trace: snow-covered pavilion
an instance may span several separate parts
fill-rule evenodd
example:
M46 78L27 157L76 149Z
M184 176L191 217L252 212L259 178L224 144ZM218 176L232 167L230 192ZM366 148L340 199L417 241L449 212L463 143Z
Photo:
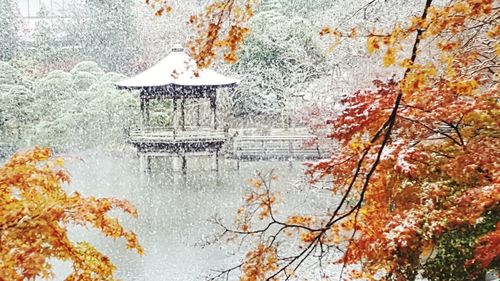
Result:
M149 171L151 157L164 155L178 157L182 159L182 171L186 174L186 153L193 153L204 152L213 153L218 170L218 154L227 138L224 132L217 130L217 88L233 87L238 84L239 80L227 77L209 69L199 69L193 59L185 52L180 44L176 44L169 55L155 65L141 73L131 78L115 83L118 89L136 90L140 91L140 106L142 114L142 126L137 129L131 129L129 133L129 142L136 147L141 161L141 171L145 159ZM209 99L213 118L213 128L192 127L186 130L185 121L185 104L187 99ZM155 128L149 127L149 106L151 100L173 100L174 121L173 128ZM176 129L177 125L177 104L180 103L181 122L180 131Z
M142 114L143 122L146 126L149 124L149 104L150 100L173 99L173 104L174 116L176 113L178 100L180 102L181 120L181 127L184 131L185 125L185 103L186 99L209 99L213 117L213 127L217 130L217 89L224 87L233 87L240 83L238 79L227 77L210 69L198 69L194 60L185 52L180 44L175 44L168 56L155 65L141 73L131 78L115 83L118 89L140 90L140 106Z

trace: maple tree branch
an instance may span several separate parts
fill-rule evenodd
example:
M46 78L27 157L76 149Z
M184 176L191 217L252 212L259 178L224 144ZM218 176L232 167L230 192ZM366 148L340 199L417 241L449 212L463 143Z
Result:
M365 178L364 182L358 202L346 213L338 217L337 216L343 205L347 199L357 179L365 158L371 148L367 148L358 162L355 173L351 182L347 190L330 219L323 229L317 234L312 242L300 253L286 265L284 266L269 278L267 280L272 279L285 270L304 254L307 259L309 248L315 249L316 245L319 240L330 228L335 223L349 216L356 211L356 220L365 197L364 196L367 190L370 180L376 169L380 161L384 149L389 139L396 120L398 115L397 114L403 95L403 91L400 91L397 96L391 113L388 119L374 137L375 141L380 136L386 127L385 134L375 160ZM418 47L420 43L422 34L424 30L418 29L410 60L412 65L415 62L418 51ZM425 20L428 10L432 3L432 0L427 0L421 19ZM412 69L407 68L402 79L404 80Z
M259 173L257 175L259 179L262 183L265 189L266 200L262 203L268 208L270 221L263 229L243 231L231 229L227 227L218 219L214 219L213 222L223 228L225 233L230 233L244 235L260 234L266 232L271 226L276 225L281 226L280 230L274 235L276 235L286 228L293 228L305 230L311 232L319 232L323 230L320 228L315 228L304 225L284 222L275 218L273 210L273 205L271 198L271 181L275 170L271 170L268 174L269 180L267 179Z
M417 55L418 51L418 47L420 43L422 34L425 31L422 29L418 29L417 32L416 38L414 43L410 59L411 65L412 63L413 65L416 60ZM426 19L428 10L432 3L432 0L427 0L425 6L421 19L424 20ZM404 74L403 79L404 80L407 76L411 70L411 68L407 68Z
M388 141L397 117L397 113L404 93L400 91L397 96L394 106L390 115L388 121L387 129L376 157L375 161L372 165L371 168L366 176L358 202L345 216L349 215L356 210L355 220L357 220L358 214L364 199L364 196L366 192L371 178L377 167L379 163L384 149ZM412 65L415 62L417 54L418 48L423 30L419 29L416 36L415 42L413 46L412 53L410 60ZM426 19L428 9L433 1L431 0L427 0L425 6L424 11L421 18L424 20ZM403 79L404 80L410 72L411 68L407 68L404 74ZM337 220L332 220L331 222L332 224ZM357 170L359 170L359 164ZM357 173L354 174L357 176Z
M35 214L30 216L26 215L22 216L22 217L15 221L10 223L6 223L0 226L0 238L1 238L3 231L7 230L11 228L18 228L23 227L23 224L31 222L35 220L36 220L44 215L48 214L55 206L55 204L53 204ZM73 206L71 207L76 207L77 205Z
M452 159L454 158L442 152L434 150L431 150L431 152L443 157L447 158L448 159Z
M283 266L266 280L271 280L278 275L283 272L289 267L296 261L300 259L298 265L302 264L302 263L312 252L316 248L317 244L322 236L328 231L333 224L351 215L354 211L359 209L361 205L359 201L351 210L344 214L337 218L337 216L345 202L349 197L350 192L353 188L360 171L365 158L371 148L367 148L362 155L357 165L355 173L351 182L347 190L342 197L341 201L338 205L330 219L328 223L323 227L317 230L319 232L304 250L303 250L291 259L287 264ZM299 268L296 266L295 271ZM382 126L385 127L385 124Z
M296 228L303 229L315 234L305 247L295 255L287 258L279 259L282 261L287 261L265 280L272 280L284 272L287 280L291 277L286 270L294 265L294 273L315 250L318 246L322 249L320 254L323 253L323 244L321 240L334 224L354 214L354 220L357 222L361 208L363 204L368 187L372 178L375 173L380 162L385 148L389 141L397 119L399 110L403 96L402 90L400 90L396 97L390 114L386 121L372 137L370 146L366 147L357 162L353 176L340 201L337 205L333 213L322 227L316 229L306 226L289 224L279 221L274 218L270 201L269 186L264 182L266 189L267 203L265 203L269 213L270 221L265 228L252 231L233 231L224 226L225 232L230 232L243 235L260 234L267 232L274 225L282 225L272 237L267 247L272 247L278 237L286 228ZM363 182L360 194L354 206L350 207L345 213L339 214L350 197L355 184L359 180L361 175L363 175ZM371 165L366 175L362 171L367 156L374 147L373 144L378 141L380 137L383 137L380 146L377 148L375 161ZM410 61L412 66L415 63L422 34L424 30L418 29L414 44L412 49ZM421 19L426 20L428 10L433 0L427 0ZM411 72L411 68L407 68L404 73L403 80L407 78L408 74ZM225 272L229 272L243 266L239 265ZM355 229L349 243L352 243L356 231Z
M212 52L215 41L219 36L220 31L221 33L224 17L231 15L234 2L234 0L225 0L220 10L220 12L215 15L215 24L211 21L208 27L209 29L206 38L207 39L201 48L202 52L208 51ZM199 61L196 62L199 63Z
M357 232L357 228L356 228L358 221L358 214L360 209L358 208L355 215L353 231L350 238L348 242L348 245L345 252L344 256L346 256L348 253L350 249L350 246L353 241L354 237ZM339 280L342 280L343 274L347 264L344 262L340 273Z
M500 12L500 11L497 11L487 19L483 21L480 21L480 23L474 26L472 26L465 28L465 30L469 30L478 28L482 28L484 26L491 24L495 22L499 19L500 19L500 16L498 16ZM495 10L495 9L496 8L492 9ZM500 8L500 7L496 7L499 8Z
M271 180L269 180L269 183L263 178L261 174L259 174L259 177L261 181L262 181L266 191L266 195L267 199L266 204L269 211L269 215L273 221L277 222L277 220L275 218L272 210L271 201L270 188L271 190ZM274 172L274 170L271 170L270 174L271 176Z
M428 130L437 134L443 135L445 137L449 139L454 143L460 146L463 146L463 140L462 140L460 135L459 134L460 141L458 141L450 135L442 131L435 129L424 123L418 120L413 119L405 116L400 115L401 118L410 122L412 122L421 126Z
M318 235L314 240L307 245L308 246L298 254L290 258L290 260L287 264L283 266L277 271L270 276L270 277L266 278L266 280L272 280L276 277L283 272L285 272L294 262L298 260L303 256L306 258L310 255L311 251L317 246L317 241L318 243L320 235ZM296 267L295 272L297 269Z
M357 10L352 13L351 14L348 18L345 19L338 25L341 26L358 14L360 11L364 10L366 14L366 9L371 5L377 1L378 0L370 0L370 1Z
M241 268L243 265L243 263L241 263L237 265L227 269L218 271L216 271L220 273L219 274L215 276L209 278L206 280L211 281L216 280L222 277L222 276L226 276L225 280L229 280L229 277L230 273L236 270Z
M381 158L382 153L388 141L398 115L397 114L403 95L402 90L397 94L396 100L391 113L388 120L389 123L385 134L378 152L375 161L372 165L371 168L365 178L365 179L358 202L353 208L353 209L361 207L369 182L379 163ZM424 30L418 29L416 37L415 42L413 46L412 53L410 60L411 64L415 62L418 51L418 47L421 40L421 36ZM431 0L427 0L422 16L421 15L422 21L426 19L428 9L433 1ZM407 68L403 77L403 81L410 72L412 68Z
M403 105L405 107L419 110L426 113L431 113L432 111L433 110L423 108L415 105L411 105L406 103L405 104L403 100L402 106Z
M351 160L358 155L352 155L348 157L335 163L329 163L329 167L325 168L325 172L330 173L333 168L341 165L346 163ZM321 179L321 177L317 178L314 177L314 170L313 172L311 167L309 168L312 170L307 171L306 174L309 174L311 177L311 183L315 183ZM328 188L327 190L333 190L332 188Z
M460 146L464 146L465 145L464 140L460 132L458 127L460 122L461 122L464 116L462 116L459 121L458 121L456 125L455 125L450 122L449 122L442 120L440 121L442 122L450 127L454 130L458 137L460 141Z

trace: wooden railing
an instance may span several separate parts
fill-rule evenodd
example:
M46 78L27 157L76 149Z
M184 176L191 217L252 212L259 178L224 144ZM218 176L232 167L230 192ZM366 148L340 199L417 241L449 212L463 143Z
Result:
M225 139L224 131L219 130L215 130L209 127L185 127L184 129L171 127L144 127L142 128L134 128L129 131L129 138L131 142L162 140L168 141L197 140L210 140L214 139L221 140Z
M145 127L130 130L129 135L130 142L136 144L155 144L162 143L166 144L193 143L203 143L220 142L224 143L224 150L227 157L242 160L277 159L287 160L298 159L316 159L321 158L327 155L327 151L316 144L312 145L306 145L307 142L314 140L315 136L306 134L297 134L297 132L283 131L278 131L276 135L248 135L257 132L250 129L238 130L215 130L209 127L185 127L183 131L179 128L167 127Z
M250 160L263 159L303 159L320 158L326 155L326 151L322 149L317 145L306 145L305 143L315 136L303 135L301 136L241 136L235 137L233 141L232 154L233 158Z

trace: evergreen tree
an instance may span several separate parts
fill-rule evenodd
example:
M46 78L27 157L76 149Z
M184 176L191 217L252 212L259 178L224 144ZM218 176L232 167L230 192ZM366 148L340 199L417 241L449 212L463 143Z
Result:
M42 6L38 14L40 20L36 23L34 32L33 33L33 50L32 54L35 59L44 67L61 60L62 52L61 48L59 48L57 40L56 32L52 23L48 18L49 12L46 7Z
M72 44L79 47L75 49L87 58L95 61L100 65L104 66L108 70L123 72L129 69L128 65L138 52L137 33L134 24L134 18L132 11L134 4L132 0L89 0L73 6L74 9L72 19L65 28L65 32L74 42Z
M319 33L307 20L300 17L289 18L281 12L282 6L280 1L272 0L263 2L261 9L249 23L253 33L247 39L239 55L239 61L232 69L243 77L243 81L236 90L233 112L237 116L272 115L287 118L290 105L296 102L296 97L303 94L309 83L320 77L327 64L327 59L319 47L318 37L312 34Z
M15 6L13 0L0 0L0 60L3 61L7 61L13 58L16 54L19 39L18 38L18 25L17 18L15 14Z

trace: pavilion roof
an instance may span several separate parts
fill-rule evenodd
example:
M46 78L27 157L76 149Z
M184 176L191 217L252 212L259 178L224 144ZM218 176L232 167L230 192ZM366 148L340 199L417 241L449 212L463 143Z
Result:
M238 84L239 80L222 75L210 69L198 69L194 60L187 54L183 50L182 45L176 44L172 49L171 53L154 66L135 76L114 84L119 88L126 89L138 89L159 87L163 87L169 85L175 85L188 87L205 86L219 86L217 87L232 86Z

